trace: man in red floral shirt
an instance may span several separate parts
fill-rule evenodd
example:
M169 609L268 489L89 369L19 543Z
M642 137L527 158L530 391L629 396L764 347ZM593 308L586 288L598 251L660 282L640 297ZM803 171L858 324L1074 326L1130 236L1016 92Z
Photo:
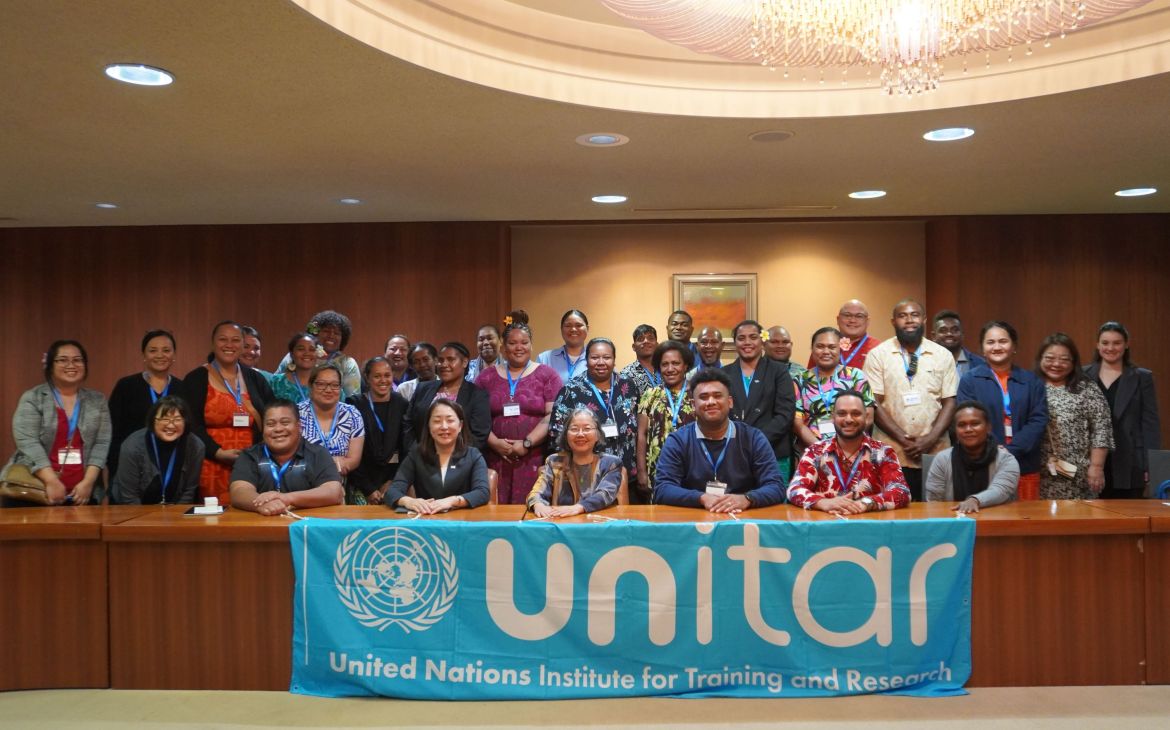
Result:
M862 394L847 389L838 393L834 402L832 418L836 432L835 438L821 441L809 447L800 460L787 492L789 502L794 506L840 514L849 514L906 507L910 502L910 493L896 455L890 447L865 435L866 409Z

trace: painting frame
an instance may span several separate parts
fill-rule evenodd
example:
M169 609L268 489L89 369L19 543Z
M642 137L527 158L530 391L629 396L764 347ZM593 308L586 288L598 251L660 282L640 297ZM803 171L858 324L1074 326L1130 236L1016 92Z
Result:
M718 327L723 337L723 352L734 350L733 327L741 321L757 318L757 288L758 278L756 273L708 273L704 274L674 274L672 278L673 310L685 310L693 316L696 332L710 325Z

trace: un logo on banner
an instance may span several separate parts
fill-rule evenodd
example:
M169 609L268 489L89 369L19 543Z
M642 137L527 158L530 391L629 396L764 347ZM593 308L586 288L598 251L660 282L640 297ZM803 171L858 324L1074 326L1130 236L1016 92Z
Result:
M435 536L428 540L414 530L398 527L388 527L374 531L358 543L363 531L358 529L344 538L338 548L334 562L334 575L341 602L362 625L383 630L392 625L399 625L405 632L426 630L439 621L452 605L458 589L458 571L453 553L447 544Z

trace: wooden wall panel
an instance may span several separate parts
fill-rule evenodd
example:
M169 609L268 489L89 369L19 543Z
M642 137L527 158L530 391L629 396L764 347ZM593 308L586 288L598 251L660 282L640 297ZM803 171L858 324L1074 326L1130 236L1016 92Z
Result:
M1021 337L1017 364L1031 368L1041 339L1055 331L1064 331L1074 338L1086 363L1092 359L1097 329L1102 322L1112 319L1124 323L1130 331L1133 361L1154 371L1163 421L1163 449L1170 443L1170 341L1165 332L1165 314L1170 308L1170 215L1072 215L1068 216L1003 216L946 218L929 221L926 227L927 309L932 313L942 308L954 308L964 316L967 347L978 351L978 329L989 319L1005 319L1017 327Z
M0 460L12 455L11 416L20 393L41 380L41 356L52 339L76 338L88 348L91 364L88 385L108 393L118 377L141 369L140 340L144 332L157 326L173 330L179 342L179 375L203 361L209 347L211 325L222 319L233 319L256 326L264 337L263 366L272 370L286 351L287 340L317 311L330 308L346 313L354 323L354 335L346 350L360 360L383 351L387 335L401 331L415 340L461 340L474 350L475 330L486 321L499 322L510 306L509 226L495 223L414 223L406 224L366 224L19 229L0 229L0 316L7 339L7 352L0 365Z

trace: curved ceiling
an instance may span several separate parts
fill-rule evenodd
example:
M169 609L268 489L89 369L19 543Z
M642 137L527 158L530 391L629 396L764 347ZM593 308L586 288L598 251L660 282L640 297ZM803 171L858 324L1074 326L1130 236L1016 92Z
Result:
M809 69L773 70L754 64L732 62L686 50L631 27L595 0L292 0L331 26L380 50L431 70L494 88L559 101L604 108L651 113L740 118L819 117L893 113L1014 100L1093 87L1170 71L1170 0L1158 0L1110 20L1078 30L1027 56L1021 48L970 59L967 69L961 59L944 63L944 80L937 91L908 98L885 96L873 75L862 69Z

